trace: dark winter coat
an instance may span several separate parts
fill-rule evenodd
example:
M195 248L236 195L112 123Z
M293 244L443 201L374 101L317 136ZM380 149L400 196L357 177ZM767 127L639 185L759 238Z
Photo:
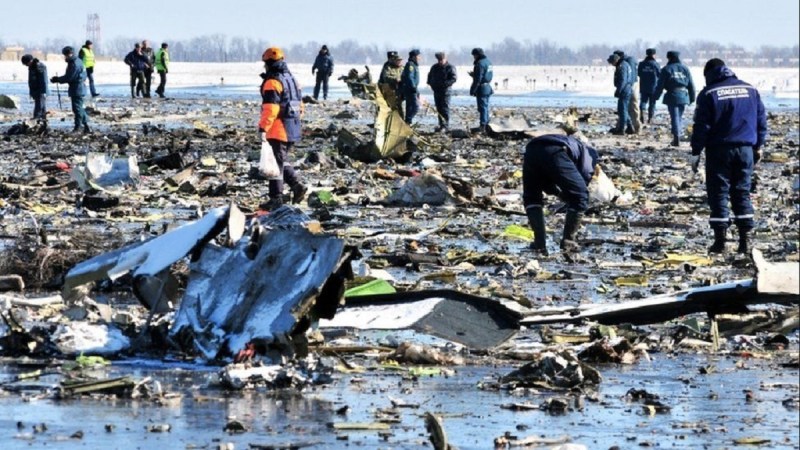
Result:
M401 94L410 95L418 92L418 87L420 79L418 64L413 60L409 60L405 66L401 76L400 86Z
M487 97L493 95L493 90L491 86L491 82L493 78L493 67L489 59L485 55L481 54L474 62L472 76L473 80L470 89L470 95L480 97Z
M631 56L627 55L622 58L624 62L628 64L631 70L632 79L631 80L631 85L635 84L638 80L637 67L637 61Z
M765 109L757 89L749 84L739 80L727 66L720 66L706 76L706 87L698 94L691 142L692 154L699 155L704 148L724 146L737 146L748 145L758 149L764 145L768 131Z
M665 90L663 101L664 104L670 106L679 106L694 103L695 99L695 89L690 71L688 67L681 63L677 58L670 62L661 70L656 91L656 98L660 97Z
M637 73L640 79L640 85L639 90L642 95L651 95L656 92L661 68L653 56L648 56L639 63Z
M28 75L29 93L31 97L36 97L49 94L47 67L37 59L33 59L28 68Z
M68 97L81 97L85 96L85 89L84 85L87 75L82 62L75 54L67 59L67 68L65 74L60 77L54 77L56 83L68 83Z
M324 75L329 77L333 74L334 66L334 62L332 57L326 52L320 52L316 57L314 63L312 67L312 74L316 71L320 72Z
M155 55L154 50L150 47L142 49L142 56L144 57L145 61L148 66L145 70L154 70L155 64Z
M147 59L144 54L140 54L134 50L129 52L124 59L125 64L127 64L132 72L144 72L147 68Z
M433 91L439 93L444 93L450 90L451 86L456 82L457 78L456 69L452 64L448 63L443 64L437 63L432 66L428 74L427 80L427 84L430 85Z
M614 82L615 90L614 97L618 98L632 94L631 93L633 82L633 71L628 63L621 59L617 64L614 76Z
M534 139L528 144L528 148L535 145L555 145L564 147L568 156L575 164L577 169L588 186L594 174L595 166L597 165L598 155L597 151L590 146L586 145L574 137L561 135L548 134Z

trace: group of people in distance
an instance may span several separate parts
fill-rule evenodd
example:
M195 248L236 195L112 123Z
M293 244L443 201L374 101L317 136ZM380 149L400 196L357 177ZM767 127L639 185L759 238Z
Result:
M706 186L711 213L709 222L715 236L708 253L725 253L728 227L733 223L738 229L738 253L749 253L751 232L754 227L754 211L750 198L751 177L767 137L767 117L758 89L740 80L719 58L711 58L704 66L705 87L697 96L689 69L681 63L677 51L667 52L668 64L662 69L655 60L656 49L648 49L646 58L634 69L634 61L620 50L609 56L608 62L616 67L614 78L618 117L613 134L638 133L640 129L639 112L647 107L649 123L653 118L656 100L663 95L670 114L674 146L678 146L682 129L681 119L685 106L697 101L691 139L691 168L698 172L701 154L706 151ZM545 135L534 139L527 144L523 160L523 204L535 236L530 248L539 253L548 254L544 213L545 194L559 195L568 207L560 248L568 253L580 249L577 237L584 211L588 208L588 186L599 161L598 152L587 143L573 136ZM268 181L269 200L259 206L270 211L286 202L297 203L305 198L307 187L289 163L289 153L301 137L302 96L300 87L286 64L283 51L277 47L270 47L261 55L265 66L260 91L262 103L258 127L262 142L270 146L281 176ZM402 114L402 101L406 103L405 120L411 124L419 106L419 64L422 58L418 49L409 51L409 61L404 65L396 51L389 51L377 84L388 103ZM92 96L97 96L91 74L95 62L88 40L78 56L69 45L62 50L67 66L64 76L50 78L51 83L67 83L75 120L74 131L90 132L83 104L87 75ZM149 97L150 77L154 66L162 78L156 93L163 97L169 59L166 42L152 58L146 40L124 58L131 69L131 95ZM426 80L433 90L441 130L448 128L450 91L457 78L455 67L448 63L444 52L439 52ZM484 132L489 122L489 98L492 94L493 67L481 48L475 48L470 94L477 98L480 127L475 131ZM47 67L40 61L27 53L21 60L29 69L29 92L34 101L34 117L46 123ZM323 100L328 97L327 80L333 72L333 61L327 47L323 46L312 68L317 77L313 96L317 98L322 87ZM284 197L285 184L291 189L288 197ZM641 92L641 105L634 93Z

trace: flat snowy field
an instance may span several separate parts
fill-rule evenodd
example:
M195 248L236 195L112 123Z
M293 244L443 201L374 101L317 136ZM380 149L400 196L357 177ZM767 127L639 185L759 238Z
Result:
M494 80L497 84L496 94L522 94L538 91L561 91L566 90L572 93L587 95L608 96L613 93L613 71L611 66L496 66ZM240 86L244 89L252 89L260 84L259 74L263 71L262 63L195 63L173 62L168 77L168 88L211 86L218 86L222 83L229 87ZM797 98L800 91L800 72L795 68L739 68L731 67L739 78L756 86L764 95L782 98ZM95 70L95 82L101 86L105 84L124 85L129 82L127 65L119 61L109 62L99 62ZM0 83L27 82L27 69L18 62L0 60ZM304 93L310 94L314 84L310 64L295 64L289 61L290 69L304 88ZM363 71L364 65L337 64L331 82L332 87L343 87L343 82L335 80L353 68ZM457 66L458 80L454 88L460 90L468 89L472 79L467 75L472 66ZM50 75L63 74L66 64L61 61L48 61L47 66ZM690 67L698 91L705 85L701 67ZM432 60L424 60L421 65L421 84L425 84L428 70L432 64ZM369 65L374 80L378 79L381 65Z

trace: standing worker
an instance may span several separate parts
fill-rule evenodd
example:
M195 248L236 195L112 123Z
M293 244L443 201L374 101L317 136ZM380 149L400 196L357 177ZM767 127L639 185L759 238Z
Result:
M261 209L270 211L283 205L284 180L289 186L292 193L291 203L299 203L305 196L307 187L300 182L293 168L287 161L289 153L301 137L301 127L302 99L301 90L284 60L284 54L280 48L270 47L262 55L266 70L261 76L263 80L260 91L262 98L262 110L258 125L262 141L268 142L272 149L278 166L281 170L282 179L269 181L269 201L260 205Z
M94 80L93 73L95 65L95 57L93 51L93 44L91 40L86 40L84 46L80 50L78 56L82 61L89 81L90 93L93 98L99 96L96 90Z
M159 84L156 90L157 95L161 98L165 98L165 88L167 77L169 62L168 43L162 43L160 48L155 55L155 66L159 76Z
M402 73L404 69L403 64L403 60L396 51L389 51L387 54L387 60L384 64L381 71L378 82L378 86L384 98L390 107L395 110L403 117L402 97L399 90Z
M74 127L73 132L79 131L83 126L83 133L91 133L88 124L88 119L83 105L85 92L85 88L86 72L80 59L75 55L72 47L68 46L62 49L62 53L67 63L67 68L65 74L60 77L53 77L49 80L53 83L68 83L68 94L71 100L71 104L74 117Z
M481 48L473 48L471 52L474 59L473 70L469 74L473 79L470 89L470 95L476 97L479 116L479 133L485 133L489 122L489 103L490 97L493 93L491 82L493 78L493 66Z
M138 42L135 45L134 50L128 53L124 59L125 64L129 66L130 70L130 78L131 98L134 98L142 94L144 90L144 72L147 67L146 59L142 53L141 46Z
M449 127L449 106L451 94L451 87L457 81L457 76L455 67L447 61L446 53L442 52L436 52L435 56L437 60L436 64L432 65L427 78L427 83L433 91L435 105L438 116L439 127L435 131L446 131Z
M709 249L709 253L724 253L727 229L730 224L728 204L729 198L734 214L733 221L738 229L738 253L749 253L749 234L754 225L754 211L750 197L751 179L754 166L760 159L760 149L765 144L767 133L767 117L758 90L749 84L739 80L721 59L713 58L706 63L703 73L707 84L698 96L691 141L692 153L692 169L697 173L702 150L706 150L706 162L705 166L707 194L711 215L709 222L714 234L714 242Z
M34 102L33 118L39 120L43 123L45 131L47 128L47 118L46 97L49 92L48 85L47 69L44 63L43 63L29 54L25 54L21 59L22 64L28 67L28 76L29 94Z
M148 40L143 40L142 43L141 49L147 65L143 72L144 76L144 98L151 98L151 91L152 75L154 71L155 62L154 51L149 45Z
M414 49L409 52L409 58L405 66L401 75L400 89L406 104L406 108L405 121L410 125L419 109L419 94L418 87L420 78L418 65L421 60L421 53L419 49Z
M680 136L682 133L682 115L687 104L692 104L695 100L695 90L691 75L689 68L680 62L679 56L679 52L675 51L667 51L668 64L661 70L656 91L656 98L660 97L663 91L666 90L664 95L663 102L668 107L671 123L671 130L673 137L671 145L677 147L680 142Z
M562 250L571 251L577 249L576 235L581 223L583 213L588 207L588 185L593 176L598 157L596 150L571 136L549 134L535 138L527 144L523 162L523 201L531 228L534 232L534 241L530 249L547 255L546 242L546 231L544 217L544 193L560 196L568 205L561 245Z
M322 86L323 96L323 100L327 100L329 83L329 77L333 74L334 66L334 62L332 57L329 53L327 45L323 45L315 59L312 69L312 75L316 73L316 80L313 95L314 100L318 100L320 90L320 86Z
M614 53L619 55L622 60L629 65L631 77L631 94L628 105L629 119L628 123L626 125L626 134L638 134L641 129L641 117L639 99L639 89L637 63L635 59L631 56L626 56L625 52L617 49Z
M645 109L647 107L648 115L647 123L651 123L655 112L656 102L658 98L655 94L658 83L661 67L655 59L656 49L649 47L646 51L646 57L638 65L637 72L640 79L640 85L639 89L641 97L640 110L643 118Z
M608 57L607 62L615 67L614 80L615 91L614 96L617 100L617 126L611 129L611 134L618 135L622 135L626 133L626 126L630 123L629 112L629 106L632 89L632 71L629 64L623 61L618 54L613 53Z

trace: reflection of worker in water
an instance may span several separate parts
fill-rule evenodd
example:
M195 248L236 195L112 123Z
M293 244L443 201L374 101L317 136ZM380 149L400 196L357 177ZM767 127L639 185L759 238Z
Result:
M560 196L568 205L561 245L562 250L571 251L577 249L576 235L581 223L582 215L588 206L588 185L594 173L598 156L596 150L573 137L560 135L544 135L530 141L526 147L523 163L523 201L530 224L534 232L534 241L531 247L534 251L547 254L546 243L546 232L544 218L544 193Z
M81 60L75 55L72 47L67 46L62 49L62 53L67 63L67 68L65 74L60 77L53 77L49 80L53 83L68 83L68 94L71 100L72 109L74 116L74 127L73 132L78 132L83 126L83 133L90 133L87 115L83 106L84 102L86 73Z
M292 193L291 202L298 203L304 199L307 188L299 180L292 166L287 161L289 153L301 136L301 121L302 97L300 88L284 60L284 54L280 48L270 47L262 55L266 70L261 76L264 80L261 85L262 107L259 125L262 141L267 141L272 148L278 167L282 169L282 179L269 181L269 201L260 205L261 209L272 210L283 204L284 181L289 185Z
M749 84L739 80L721 59L713 58L706 63L703 71L707 86L698 94L691 141L693 170L697 172L702 151L706 151L706 162L705 166L707 194L711 215L709 222L714 234L714 243L709 249L709 253L725 253L726 231L730 224L728 204L729 198L734 213L733 222L737 226L739 241L737 253L747 253L749 249L749 233L752 229L754 212L750 197L751 179L754 166L760 159L760 149L765 143L767 132L767 117L758 90Z
M387 60L384 64L381 71L378 82L379 87L383 96L386 100L388 105L400 113L401 117L403 116L402 100L402 96L399 91L400 82L403 70L403 58L399 56L396 51L389 51L387 54Z
M439 125L436 131L449 129L449 106L451 94L451 87L457 81L457 76L455 67L447 61L446 53L442 52L437 52L435 56L437 60L436 64L432 65L428 74L427 83L433 91L435 105L438 115Z
M479 132L484 133L489 122L489 103L490 97L493 93L491 82L493 78L493 66L481 48L474 48L471 52L474 59L473 69L469 74L473 79L470 89L470 95L476 97L479 116Z
M312 75L316 73L316 80L313 93L313 97L316 101L319 97L320 87L322 87L323 95L323 99L326 100L328 95L329 78L333 74L334 66L334 61L330 54L327 46L323 45L315 59L312 69Z
M400 90L406 103L406 108L405 121L410 125L419 109L419 94L418 87L420 78L419 71L419 63L421 59L421 54L418 49L414 49L409 52L409 59L405 66L401 76Z
M33 118L41 120L44 124L46 129L47 123L47 117L46 99L48 92L48 85L47 66L43 63L29 54L25 54L21 59L22 64L28 67L28 76L29 94L34 102Z

